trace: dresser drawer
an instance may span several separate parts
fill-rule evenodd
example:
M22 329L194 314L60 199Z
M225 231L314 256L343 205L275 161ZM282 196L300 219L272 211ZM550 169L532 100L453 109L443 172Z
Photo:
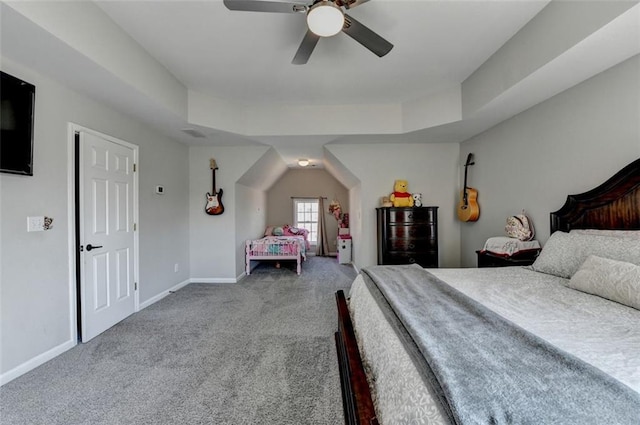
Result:
M387 240L387 249L390 251L432 251L437 249L437 241L433 238L400 239L391 238Z
M389 224L388 229L387 238L427 238L435 234L434 228L430 225L426 225L418 226L407 224Z
M423 267L438 268L438 241L437 206L428 206L426 207L407 207L403 208L387 207L377 208L377 249L378 253L377 260L379 265L390 264L418 264Z
M435 222L435 213L433 209L429 208L390 208L388 212L389 216L389 224L396 223L431 223Z
M411 252L407 251L403 252L395 251L388 251L384 258L384 264L394 265L409 264L418 264L423 267L429 267L434 268L438 267L438 257L437 252Z

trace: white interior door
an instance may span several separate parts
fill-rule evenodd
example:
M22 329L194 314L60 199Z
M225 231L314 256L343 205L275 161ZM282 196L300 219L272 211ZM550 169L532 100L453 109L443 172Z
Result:
M135 266L134 207L135 187L134 166L137 152L134 146L117 143L81 130L79 148L80 239L81 285L81 325L82 341L86 342L125 318L135 311Z

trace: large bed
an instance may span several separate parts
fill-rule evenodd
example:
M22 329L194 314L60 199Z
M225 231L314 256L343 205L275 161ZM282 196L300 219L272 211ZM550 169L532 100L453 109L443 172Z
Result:
M598 424L603 423L640 424L640 238L640 158L596 188L582 194L568 196L564 206L551 214L551 236L533 266L471 269L423 269L416 266L376 266L364 269L354 282L347 301L344 292L337 292L339 327L336 337L346 424L547 424Z

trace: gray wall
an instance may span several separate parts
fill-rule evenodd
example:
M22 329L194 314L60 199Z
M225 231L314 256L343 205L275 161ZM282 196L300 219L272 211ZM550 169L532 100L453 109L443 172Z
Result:
M439 206L438 220L440 267L459 267L460 241L459 227L455 213L458 198L459 144L455 143L437 144L417 144L395 143L391 135L388 144L334 145L327 145L326 149L351 172L360 183L350 188L351 215L353 242L353 260L359 268L377 263L376 228L376 208L380 206L380 198L393 192L394 179L404 179L409 181L409 192L422 192L424 206Z
M263 232L266 225L266 195L265 191L260 190L248 187L240 184L236 184L236 200L235 209L236 221L235 228L236 246L236 276L241 277L245 271L245 243L247 239L255 239L255 235L259 235Z
M258 227L263 229L264 203L260 189L248 191L248 186L236 183L242 180L249 169L266 154L269 148L262 146L217 147L205 146L193 146L189 150L189 233L190 268L192 281L209 282L234 283L241 277L241 265L244 259L241 249L244 239L254 238ZM216 189L223 189L222 202L225 208L224 214L214 216L207 215L204 211L206 193L212 190L212 172L209 165L210 158L215 158L219 168L216 173ZM244 226L245 219L250 221L251 226Z
M329 248L331 252L336 252L335 242L338 231L337 221L328 212L329 203L335 198L340 202L343 212L350 212L348 191L342 184L326 171L322 169L290 169L267 191L267 225L274 225L293 224L293 203L291 197L315 197L322 196L326 197L324 210L327 227L327 236L329 240Z
M73 290L70 269L69 223L70 219L68 177L69 170L68 123L72 122L140 146L139 181L140 301L141 305L189 278L188 211L188 149L160 135L141 123L73 91L6 58L2 58L2 70L34 84L36 88L34 157L34 177L0 174L1 241L0 246L0 370L3 382L75 345L75 300L71 295ZM54 217L54 227L49 232L26 233L26 216L43 216ZM160 197L154 194L154 187L159 184L165 185L166 195ZM173 273L175 262L181 266L178 273Z
M524 112L461 144L460 159L462 164L469 152L474 152L476 164L469 171L470 185L479 190L480 219L476 223L461 223L461 254L463 266L476 266L475 251L481 248L488 237L504 235L505 218L525 208L534 221L539 241L545 242L549 235L549 213L560 208L569 194L581 193L598 185L640 155L640 56L636 56Z

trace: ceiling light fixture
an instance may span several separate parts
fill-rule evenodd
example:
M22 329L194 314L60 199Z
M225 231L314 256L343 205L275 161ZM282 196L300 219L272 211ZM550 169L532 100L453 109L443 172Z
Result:
M298 161L298 165L302 167L305 167L309 165L310 161L307 159L299 159Z
M322 0L314 4L309 10L307 16L307 23L310 31L319 36L324 37L329 37L335 35L343 29L344 23L344 15L340 7L336 6L332 1Z

